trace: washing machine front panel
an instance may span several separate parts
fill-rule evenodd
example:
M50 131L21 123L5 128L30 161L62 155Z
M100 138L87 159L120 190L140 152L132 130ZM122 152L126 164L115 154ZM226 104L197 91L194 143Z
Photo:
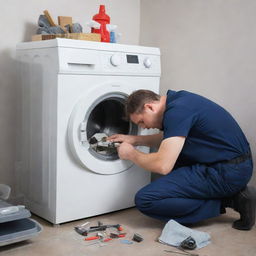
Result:
M115 133L138 134L138 128L131 123L120 120L122 117L122 112L117 108L123 106L126 98L135 89L124 83L119 83L117 88L117 83L100 84L94 87L94 89L82 96L74 108L71 115L68 126L68 137L69 145L73 154L82 166L96 173L108 175L111 174L116 174L124 171L130 168L133 164L131 161L121 160L117 157L117 154L113 154L109 156L103 155L94 151L89 143L89 139L95 132L104 132L109 136ZM101 120L101 115L103 119Z

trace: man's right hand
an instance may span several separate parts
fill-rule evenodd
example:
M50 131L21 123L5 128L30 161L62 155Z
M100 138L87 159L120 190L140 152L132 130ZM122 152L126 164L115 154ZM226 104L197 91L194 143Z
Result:
M120 143L124 142L128 143L132 145L135 145L136 143L136 137L138 136L129 135L119 134L115 134L113 135L108 137L107 140L111 142L120 142Z

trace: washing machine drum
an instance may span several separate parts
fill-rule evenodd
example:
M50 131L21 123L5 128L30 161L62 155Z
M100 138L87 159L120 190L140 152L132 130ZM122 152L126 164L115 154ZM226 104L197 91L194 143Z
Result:
M125 102L124 97L118 96L106 98L95 106L90 113L87 121L86 130L86 141L91 141L89 140L98 134L104 134L108 136L115 134L135 134L137 131L135 125L125 119ZM113 147L105 147L105 149L100 147L95 144L88 142L91 144L90 151L95 157L105 160L114 160L118 159L117 149Z
M136 125L126 120L125 113L125 102L127 95L123 93L108 93L103 95L93 102L88 101L88 99L84 99L79 102L73 112L69 124L69 144L74 155L79 161L82 166L91 171L102 174L115 174L129 169L133 163L119 159L117 151L113 146L105 150L100 147L98 147L96 141L92 143L90 140L98 135L105 134L108 136L115 134L130 134L134 135L138 133L138 129Z

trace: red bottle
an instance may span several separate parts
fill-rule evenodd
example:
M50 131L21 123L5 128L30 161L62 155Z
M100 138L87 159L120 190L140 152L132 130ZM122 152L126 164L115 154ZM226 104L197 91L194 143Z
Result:
M99 9L99 13L93 16L93 20L101 24L100 29L98 29L92 28L91 31L93 33L100 33L101 35L101 42L110 42L110 35L109 31L107 31L106 25L110 23L110 18L105 12L105 5L100 5Z

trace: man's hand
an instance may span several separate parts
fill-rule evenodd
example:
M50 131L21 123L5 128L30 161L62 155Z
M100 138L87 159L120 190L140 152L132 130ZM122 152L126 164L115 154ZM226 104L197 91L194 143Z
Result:
M135 137L137 136L129 135L119 134L115 134L107 138L108 141L113 142L119 142L121 143L125 142L130 144L133 145L134 145L136 141Z
M121 145L117 147L118 154L120 159L126 160L130 160L132 159L132 155L135 149L134 148L132 145L126 142L124 142L120 144Z

